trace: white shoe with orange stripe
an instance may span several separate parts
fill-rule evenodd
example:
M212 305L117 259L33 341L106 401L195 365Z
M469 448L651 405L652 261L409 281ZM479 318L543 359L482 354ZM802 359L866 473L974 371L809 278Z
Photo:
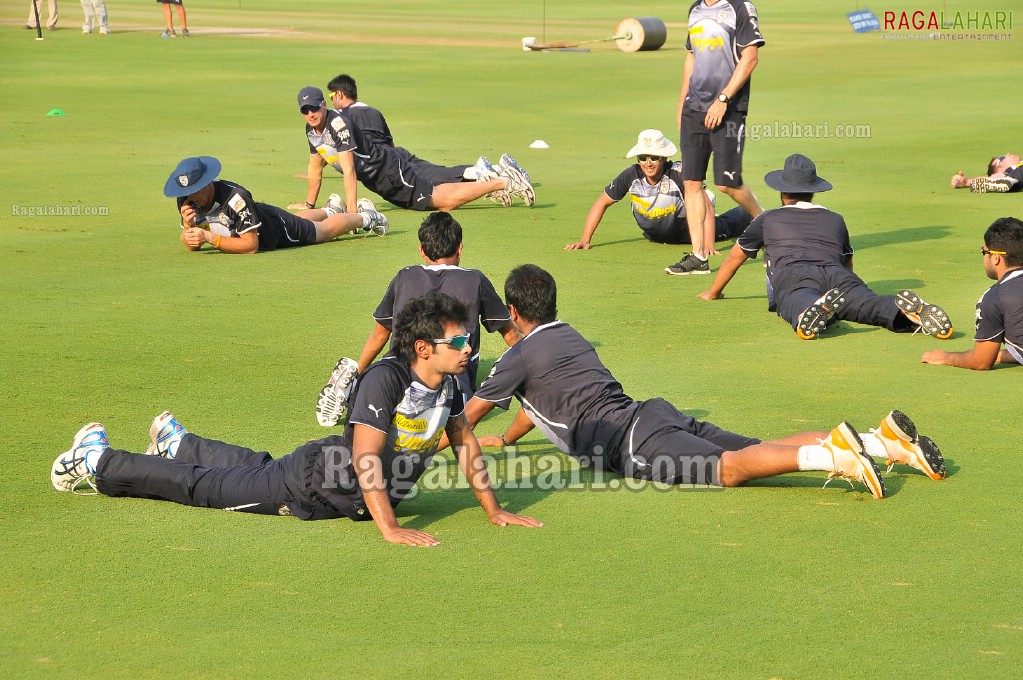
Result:
M887 472L891 472L896 463L907 465L921 471L933 480L943 480L946 475L945 463L941 452L931 439L925 436L919 436L915 424L907 415L895 409L883 419L878 428L870 430L870 434L876 436L888 452L887 461Z
M849 423L843 422L831 431L828 437L821 441L821 445L831 452L834 464L834 471L830 473L825 486L832 480L839 477L845 479L852 485L852 481L857 481L865 485L874 497L878 499L884 498L886 492L884 482L879 470L871 457L866 454L858 433Z

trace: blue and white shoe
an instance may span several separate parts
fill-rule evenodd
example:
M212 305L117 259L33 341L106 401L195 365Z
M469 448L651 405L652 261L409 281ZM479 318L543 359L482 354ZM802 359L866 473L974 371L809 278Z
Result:
M477 161L474 167L477 169L477 182L485 182L500 178L500 173L503 168L492 164L489 158L485 156L481 156ZM505 207L511 207L512 203L511 193L504 189L487 193L485 197Z
M179 445L182 439L188 432L174 417L170 411L164 411L154 419L150 429L150 435L151 443L145 451L145 455L155 455L174 460Z
M503 167L511 167L516 169L521 172L527 182L531 184L531 178L524 168L519 165L513 157L506 153L500 157L499 164Z
M56 458L51 469L51 483L56 490L62 492L68 491L80 495L96 495L98 492L95 481L95 470L88 465L87 457L91 457L93 465L97 456L110 447L103 424L94 421L81 428L75 435L71 448ZM84 484L92 490L80 490Z
M382 213L376 210L373 202L368 199L359 199L358 204L358 212L368 217L368 223L363 228L366 236L373 234L380 236L386 236L389 230L389 222L387 217Z
M534 189L524 173L518 167L508 166L502 166L500 176L506 179L506 190L510 195L518 197L522 199L527 207L532 206L535 202L535 193Z

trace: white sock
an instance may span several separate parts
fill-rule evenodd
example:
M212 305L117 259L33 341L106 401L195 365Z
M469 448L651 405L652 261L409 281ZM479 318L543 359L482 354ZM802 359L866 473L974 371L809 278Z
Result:
M701 261L706 262L708 259L708 257L703 255L698 254L694 252L693 255L698 259Z
M104 449L100 450L96 449L91 449L85 456L85 466L90 475L96 475L96 468L101 457L109 449Z
M834 471L835 467L832 453L825 446L818 444L800 446L798 450L797 461L798 470Z
M363 212L358 214L360 214L363 220L363 229L366 230L370 229L370 226L372 222L372 217L367 213Z
M328 204L321 208L326 212L328 217L333 215L338 214L338 210L332 206Z
M889 455L883 442L877 434L872 432L860 433L860 437L866 452L869 456L876 458L881 458L888 459Z
M475 166L468 166L463 172L463 179L470 181L478 181L479 177L479 169Z

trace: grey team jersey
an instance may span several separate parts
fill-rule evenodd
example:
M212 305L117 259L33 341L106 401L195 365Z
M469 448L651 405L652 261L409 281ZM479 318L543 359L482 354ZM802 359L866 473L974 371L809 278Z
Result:
M480 323L489 332L497 331L510 321L509 311L489 280L480 270L466 269L458 266L441 264L437 265L417 265L404 268L392 279L384 296L373 315L375 320L382 326L391 331L394 317L401 311L409 300L433 292L443 292L464 303L468 308L468 321L465 328L469 333L474 360L478 358L480 343Z
M535 425L563 452L576 456L603 456L617 462L625 434L640 404L629 397L600 360L593 346L567 323L555 321L535 328L500 358L474 397L507 410L513 397L520 400L524 411Z
M842 216L818 205L803 201L766 211L753 220L736 242L747 256L755 259L760 248L764 249L769 277L774 278L776 273L794 265L844 266L845 262L854 252L850 242L848 230Z
M260 251L267 251L299 242L295 222L303 220L275 206L254 201L251 195L244 187L226 180L215 180L213 184L214 190L213 203L209 209L199 212L196 225L224 237L235 237L253 230L257 231ZM179 196L177 203L179 210L187 198Z
M761 46L766 43L759 29L756 7L752 3L739 0L720 0L708 7L703 0L699 0L690 7L686 48L694 54L695 60L685 104L686 108L697 111L706 111L717 99L731 78L743 49L752 45ZM732 98L729 109L747 112L750 88L749 78Z
M660 231L660 224L685 219L684 193L682 189L682 162L665 163L663 176L652 186L648 183L639 164L635 164L626 169L607 185L603 191L608 197L617 202L629 195L631 199L634 218L643 231Z
M380 111L358 100L350 106L338 110L348 116L351 120L362 132L367 139L374 144L394 147L394 140L384 117Z
M463 411L463 397L452 376L445 376L438 389L431 389L420 382L417 375L407 366L393 358L386 358L373 364L360 376L351 398L353 405L344 429L343 447L352 452L355 425L362 425L386 434L386 443L381 454L382 468L391 505L396 506L408 493L429 466L449 419L460 416ZM365 502L350 458L343 465L342 458L332 461L313 448L312 487L323 500L354 519L365 519Z
M363 136L348 117L338 111L327 109L323 132L317 132L310 125L306 124L306 134L310 152L320 155L326 163L339 171L343 171L339 159L342 152L352 152L358 158L367 154L367 145Z
M1005 348L1019 363L1023 364L1023 269L1016 269L1008 272L995 284L985 292L977 303L976 312L976 327L975 340L1004 343Z

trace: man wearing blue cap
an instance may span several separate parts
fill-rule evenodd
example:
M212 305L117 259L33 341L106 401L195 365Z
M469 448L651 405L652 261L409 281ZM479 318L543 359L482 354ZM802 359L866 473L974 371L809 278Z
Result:
M788 321L801 339L815 339L836 319L883 327L895 332L921 332L939 339L949 339L953 332L952 322L942 308L926 303L912 290L901 290L894 296L877 296L852 270L853 250L846 225L842 216L812 202L814 193L831 190L832 184L817 176L815 162L799 153L786 158L784 169L767 173L764 183L780 192L782 207L762 213L753 220L736 242L717 274L711 288L697 296L708 301L724 298L723 290L742 264L763 249L766 257L769 309Z
M329 205L322 209L313 209L294 214L272 205L256 202L245 188L232 182L216 179L222 166L215 157L202 156L183 159L171 174L164 187L165 196L177 199L182 231L181 239L187 250L198 250L206 243L225 253L250 253L327 242L341 235L361 231L385 235L388 228L388 218L374 210L364 209L360 212L344 213Z

